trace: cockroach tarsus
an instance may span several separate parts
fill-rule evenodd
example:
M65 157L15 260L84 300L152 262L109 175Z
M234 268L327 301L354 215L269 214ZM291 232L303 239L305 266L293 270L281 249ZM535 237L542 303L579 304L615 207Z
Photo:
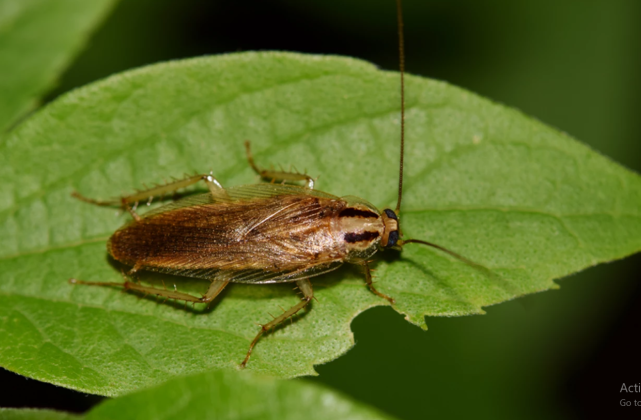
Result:
M379 249L401 249L405 244L416 243L436 248L471 265L475 264L454 252L433 243L414 239L402 240L399 224L403 182L404 130L405 118L403 28L400 0L397 1L401 89L401 133L398 198L396 208L381 211L365 200L350 196L340 198L314 189L314 179L305 173L261 169L254 161L248 140L245 144L248 163L261 178L272 182L225 189L212 174L197 174L113 200L102 201L87 198L74 191L73 197L98 206L119 206L130 213L133 220L115 232L107 242L107 250L114 259L132 268L124 275L124 282L93 282L70 279L70 283L120 287L126 290L194 303L211 303L229 283L262 284L294 282L302 294L301 301L261 326L240 366L245 367L255 346L263 334L305 308L315 296L309 278L334 270L346 262L363 267L366 284L374 294L394 304L393 298L377 290L373 283L369 260ZM140 270L153 271L181 276L207 279L212 282L205 294L199 297L186 293L143 285L130 281L129 277ZM138 202L149 202L152 198L169 194L199 182L205 182L209 193L186 197L140 215L136 211ZM304 181L305 186L286 184Z

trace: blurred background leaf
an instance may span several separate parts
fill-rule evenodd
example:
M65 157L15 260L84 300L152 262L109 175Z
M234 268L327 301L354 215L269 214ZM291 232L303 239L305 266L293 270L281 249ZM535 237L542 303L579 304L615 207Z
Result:
M155 387L103 402L88 413L86 418L91 420L108 419L178 419L182 420L227 419L310 419L391 420L391 418L375 409L353 401L340 394L325 387L300 381L284 381L231 371L213 371L196 375L175 378Z
M90 34L102 21L110 11L116 0L0 0L0 133L10 127L20 117L34 108L42 95L52 88L59 75L65 69L86 43Z
M312 380L322 381L402 418L473 416L479 418L559 418L592 414L599 408L614 410L619 404L621 381L637 382L641 368L633 350L635 342L636 321L640 316L638 277L641 260L639 256L591 269L561 282L561 289L488 308L486 316L448 319L430 318L428 333L410 325L388 308L371 309L352 323L358 345L347 355L318 369L322 376ZM567 132L634 170L641 170L641 121L637 118L641 102L640 5L636 0L606 1L487 1L405 0L408 71L442 79L513 106ZM369 60L387 69L396 69L394 9L392 2L355 0L348 2L313 1L219 1L124 0L64 77L61 86L50 97L101 77L136 66L174 58L250 49L273 49L348 55ZM4 394L0 405L18 404L35 405L47 394L62 393L49 406L68 403L80 410L89 406L87 397L5 373L3 381L15 390L13 395Z
M271 419L278 420L309 419L392 420L392 418L371 407L354 401L326 387L301 381L287 381L252 375L247 372L221 371L211 371L205 373L183 377L176 377L160 385L135 392L119 398L104 401L83 416L48 410L18 409L0 409L0 420L19 420L132 419L144 420L175 419L185 420L192 419L202 420L213 419Z
M0 420L74 420L74 419L78 420L84 418L80 416L64 412L50 410L36 409L8 409L0 408Z

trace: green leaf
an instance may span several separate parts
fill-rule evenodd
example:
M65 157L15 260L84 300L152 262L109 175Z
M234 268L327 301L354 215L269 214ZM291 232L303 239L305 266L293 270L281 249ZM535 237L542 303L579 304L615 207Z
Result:
M4 131L21 116L35 107L37 101L54 83L59 74L64 70L86 41L91 30L95 28L110 10L116 0L95 0L89 1L67 0L2 0L0 4L0 66L2 73L0 80L0 132Z
M383 208L396 202L399 122L398 75L353 59L277 53L246 53L159 64L119 75L67 94L19 127L0 147L0 285L0 365L24 375L87 392L114 395L160 382L175 375L217 368L237 368L259 327L271 314L298 302L290 284L265 286L232 285L209 311L127 294L111 288L68 285L68 277L100 281L121 281L119 269L108 262L104 242L130 217L71 199L73 189L94 198L108 198L188 172L213 172L226 187L257 182L244 157L243 141L251 138L257 162L262 166L292 164L318 178L317 188L338 195L358 195ZM408 76L406 181L401 219L404 236L436 242L488 268L489 272L462 263L434 249L411 244L402 253L386 251L377 265L377 288L397 299L396 309L412 322L425 328L424 315L450 316L483 313L481 307L554 287L553 279L636 252L641 248L641 178L557 131L514 111L442 82ZM313 365L330 361L348 350L354 344L349 322L368 307L388 304L365 288L362 274L351 265L331 274L313 279L316 296L310 311L260 340L246 369L282 377L314 374ZM208 282L170 278L163 281L181 291L204 292ZM158 284L157 274L144 277Z
M67 420L82 419L83 417L67 413L50 410L36 409L14 409L0 408L0 420Z
M175 378L159 386L112 400L107 400L96 407L86 415L87 419L95 420L104 419L176 419L193 420L230 418L239 419L355 419L391 419L369 407L349 400L336 392L300 381L279 381L258 376L227 371L215 371L186 377Z
M103 401L84 416L80 416L48 410L20 409L0 409L0 420L15 420L130 419L149 420L168 419L195 420L228 418L241 419L310 419L391 420L391 418L366 405L353 401L338 393L321 386L300 381L286 381L253 375L248 372L241 373L229 371L211 371L195 375L174 378L158 386L133 393L115 399Z

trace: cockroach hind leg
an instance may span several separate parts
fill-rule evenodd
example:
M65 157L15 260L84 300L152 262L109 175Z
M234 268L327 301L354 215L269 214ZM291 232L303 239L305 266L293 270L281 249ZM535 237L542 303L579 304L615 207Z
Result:
M310 189L314 189L315 181L312 177L304 173L302 174L292 170L286 171L280 166L281 171L262 169L257 166L252 155L249 141L245 141L245 145L247 158L249 164L252 168L260 177L273 183L279 182L281 183L301 181L306 181L306 187Z
M76 285L80 284L85 285L101 286L118 287L123 289L123 291L134 291L143 294L143 297L149 295L153 295L159 298L172 299L195 303L209 303L221 292L228 283L228 281L212 281L211 285L206 293L203 297L199 298L189 294L176 291L141 285L128 280L125 273L122 272L125 282L96 282L84 281L73 278L68 280L70 283Z
M114 282L102 282L88 281L80 280L75 278L71 278L67 281L71 284L76 285L83 285L102 286L121 287L125 287L124 283Z
M197 174L161 184L157 184L152 187L146 187L141 190L137 190L134 194L121 196L119 199L103 200L98 200L89 198L82 195L76 191L72 192L72 196L82 201L99 206L118 206L129 211L136 221L141 218L135 213L135 211L139 202L145 202L149 204L154 197L162 197L194 184L201 181L205 183L215 199L229 200L225 190L217 179L211 174Z
M264 333L275 328L279 324L297 313L302 309L307 306L314 296L312 286L308 279L303 279L296 282L297 286L304 294L304 298L298 303L278 316L271 321L265 324L262 324L260 330L251 343L245 358L239 367L244 369L251 356L253 350L256 344Z
M194 174L196 175L186 176L184 178L175 180L154 186L122 198L123 202L129 203L148 200L153 197L161 197L170 194L175 193L179 190L197 183L201 181L205 183L212 194L215 198L228 199L226 192L218 180L211 174Z
M71 192L71 196L81 201L91 204L99 206L105 206L109 207L114 206L120 206L120 199L106 200L98 200L87 197L83 195L76 191Z

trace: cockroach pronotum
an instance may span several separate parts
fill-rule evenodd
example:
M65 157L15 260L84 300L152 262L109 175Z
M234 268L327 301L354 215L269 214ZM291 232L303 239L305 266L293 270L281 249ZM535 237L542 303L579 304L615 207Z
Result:
M401 117L399 183L396 208L381 211L365 200L354 197L339 197L315 190L313 178L306 174L261 169L255 163L251 153L249 142L245 143L248 162L261 178L273 182L225 189L212 175L196 175L113 200L102 201L87 198L77 193L72 195L86 202L102 206L120 206L131 214L133 220L115 232L108 241L107 250L114 259L131 267L123 283L70 280L73 284L116 286L129 290L195 303L210 303L230 283L262 284L294 282L304 295L300 302L262 326L250 346L240 367L245 367L258 340L266 332L307 306L314 296L309 278L334 270L346 262L363 266L365 282L372 292L394 304L395 299L378 291L373 284L368 261L379 249L401 249L405 244L416 243L436 248L470 264L474 264L459 255L436 244L416 239L401 239L399 224L402 194L404 146L404 50L401 0L397 0L397 11L400 65ZM211 280L208 290L201 298L181 292L140 285L128 280L128 276L141 270L145 270ZM208 193L186 197L140 215L135 211L137 203L176 191L201 181L210 189ZM305 186L291 185L292 182L305 182Z

